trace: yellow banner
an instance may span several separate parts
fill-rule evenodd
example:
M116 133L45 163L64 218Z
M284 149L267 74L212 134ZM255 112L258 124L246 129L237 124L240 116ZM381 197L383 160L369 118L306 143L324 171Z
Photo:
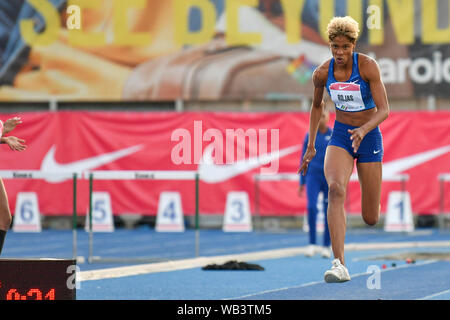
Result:
M359 22L361 31L358 41L361 52L383 59L411 59L409 65L400 63L404 77L396 77L390 67L381 71L409 89L404 94L415 93L414 86L421 83L414 79L434 79L437 86L450 82L449 57L450 30L449 19L450 5L438 0L365 0L112 0L27 0L21 5L7 3L0 5L0 9L11 19L11 24L0 25L2 56L0 100L148 100L247 98L264 98L269 95L310 94L311 84L309 76L313 68L329 57L328 40L325 31L329 20L336 15L350 15ZM409 71L413 61L410 48L419 45L426 53L423 59L430 59L431 66L425 62L417 66L417 70ZM439 45L439 71L432 53L434 45ZM432 92L437 89L428 87L419 92ZM276 75L276 80L264 75Z

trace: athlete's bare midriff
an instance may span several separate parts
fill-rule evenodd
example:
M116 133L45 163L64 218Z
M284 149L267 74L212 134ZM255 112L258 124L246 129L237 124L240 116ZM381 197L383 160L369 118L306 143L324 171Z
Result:
M377 108L376 107L371 109L357 112L347 112L335 109L336 111L336 121L352 126L359 127L363 125L371 119L373 115L377 112Z

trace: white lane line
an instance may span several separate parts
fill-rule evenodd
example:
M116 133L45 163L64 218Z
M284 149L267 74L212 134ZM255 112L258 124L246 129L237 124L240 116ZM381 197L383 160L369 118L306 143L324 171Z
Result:
M417 300L428 300L444 294L450 293L450 289L448 290L443 291L430 295L420 298L416 299Z
M236 299L237 300L254 296L257 296L262 294L271 293L277 292L289 289L295 289L309 286L317 284L321 284L325 283L323 280L321 281L311 282L304 284L296 286L280 288L270 290L266 290L259 292L254 293L241 296L232 298L227 298L223 300L232 300ZM425 260L427 261L420 262L413 264L403 265L395 268L389 269L385 269L379 271L383 272L387 272L397 270L399 269L425 265L437 262L437 260ZM371 273L363 272L364 273L359 273L351 275L351 279L353 279L357 277L367 275L371 275Z
M200 267L212 263L224 263L230 260L245 260L249 261L256 260L263 260L281 258L303 254L306 252L306 247L300 247L296 248L290 248L273 250L261 251L257 252L207 257L199 257L195 258L169 261L121 267L86 271L78 273L80 281L95 280L128 276L151 273L172 271Z

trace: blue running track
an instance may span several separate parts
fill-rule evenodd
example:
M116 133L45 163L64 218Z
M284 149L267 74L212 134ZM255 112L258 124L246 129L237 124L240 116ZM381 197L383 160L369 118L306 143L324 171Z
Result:
M159 233L147 226L132 230L118 229L112 233L94 233L93 256L119 260L114 262L79 263L81 275L99 272L108 275L93 279L81 279L80 287L77 291L77 299L82 300L248 300L392 300L450 300L450 260L418 260L411 264L401 260L387 260L382 257L391 254L418 253L429 253L450 254L450 234L433 229L424 229L409 233L386 233L378 229L355 229L347 231L346 242L349 248L346 252L346 261L352 280L342 284L328 284L323 281L323 274L331 265L331 260L317 256L309 258L300 253L308 244L308 234L299 231L277 232L254 231L249 233L225 233L221 230L200 230L199 258L196 258L195 243L195 232L190 230L180 233ZM45 230L40 233L8 233L1 258L72 258L72 231ZM265 271L205 271L198 265L189 268L188 262L214 261L222 256L263 252L267 252L269 257L246 262L256 263L264 267ZM89 253L88 234L81 229L77 234L77 256L87 258ZM177 268L148 271L146 259L153 259L157 261L173 263ZM280 249L292 249L294 253L282 256L270 255ZM132 274L120 273L131 266L134 270ZM394 244L389 247L382 244Z

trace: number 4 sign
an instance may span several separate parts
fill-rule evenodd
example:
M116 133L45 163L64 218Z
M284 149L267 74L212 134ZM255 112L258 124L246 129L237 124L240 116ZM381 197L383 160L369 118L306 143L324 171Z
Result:
M40 214L38 206L38 201L37 194L33 192L19 192L17 198L15 211L14 215L13 232L41 232L41 221Z
M248 232L252 231L252 224L250 211L248 194L245 192L229 192L227 195L226 208L223 227L223 231L228 232Z
M177 192L162 192L160 195L155 229L159 232L181 232L185 231L184 224L184 219L181 204L181 195Z

